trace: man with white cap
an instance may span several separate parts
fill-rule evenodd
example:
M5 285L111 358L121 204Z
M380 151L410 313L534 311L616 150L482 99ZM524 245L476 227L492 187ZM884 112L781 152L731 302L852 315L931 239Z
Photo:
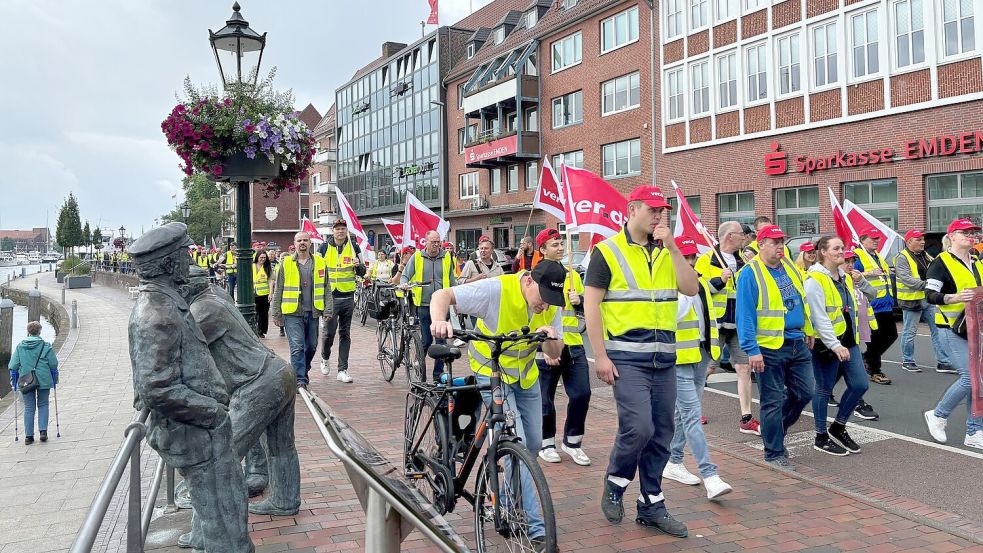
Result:
M917 229L911 229L904 236L905 247L895 259L897 299L903 313L903 328L901 337L902 369L912 372L921 372L921 368L914 361L914 344L918 323L925 323L929 329L937 363L936 371L940 373L957 373L949 362L948 351L942 345L934 317L936 308L925 299L925 290L927 283L927 270L934 258L925 251L925 242L924 233Z

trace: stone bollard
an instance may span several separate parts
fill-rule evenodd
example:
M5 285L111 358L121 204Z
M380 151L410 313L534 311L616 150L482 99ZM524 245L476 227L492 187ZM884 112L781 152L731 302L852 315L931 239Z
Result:
M72 300L72 308L70 318L71 329L78 329L78 311L77 300Z
M8 365L13 349L12 335L13 331L13 316L14 304L12 300L8 299L0 300L0 397L4 397L11 391Z
M66 288L62 287L61 292L61 304L64 305L66 301Z
M25 278L26 276L26 269L27 268L23 267L21 269L21 278Z
M34 284L34 289L37 290L39 289L39 279L36 278Z
M40 321L41 301L41 293L36 289L30 291L28 294L28 322L36 321Z

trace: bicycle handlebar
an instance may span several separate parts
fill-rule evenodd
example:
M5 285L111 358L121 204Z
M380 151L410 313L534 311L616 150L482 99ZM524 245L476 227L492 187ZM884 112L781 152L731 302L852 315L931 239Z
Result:
M549 339L548 335L543 332L529 332L529 327L522 327L521 332L515 331L503 334L493 335L488 335L472 330L461 330L455 329L452 337L466 342L474 340L496 343L500 345L506 342L525 342L532 343L537 342L541 343Z

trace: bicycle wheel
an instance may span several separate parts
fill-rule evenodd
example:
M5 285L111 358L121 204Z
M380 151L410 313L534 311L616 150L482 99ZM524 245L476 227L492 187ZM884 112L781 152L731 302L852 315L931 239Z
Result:
M555 513L546 479L534 455L519 442L500 441L495 457L494 476L498 478L498 499L501 527L496 530L494 516L494 500L488 478L488 454L483 461L476 480L474 509L475 531L479 552L535 551L534 535L545 543L547 552L557 552Z
M368 297L370 293L370 289L363 286L359 285L359 289L361 293L358 299L358 304L357 308L359 313L359 318L361 326L365 326L367 319L368 313L367 309L368 305Z
M394 377L397 366L395 362L396 354L396 333L390 320L386 319L379 322L377 330L378 351L377 356L384 380L390 382Z
M423 350L421 338L417 331L411 331L408 335L404 333L404 342L402 350L402 358L407 374L408 382L427 382L425 357L426 353Z
M409 480L425 498L429 500L440 513L444 514L453 509L455 497L453 472L450 468L443 465L448 438L447 429L446 410L441 408L434 397L408 394L407 399L404 433L404 467ZM431 422L428 426L432 412L440 410ZM419 440L419 446L412 448Z

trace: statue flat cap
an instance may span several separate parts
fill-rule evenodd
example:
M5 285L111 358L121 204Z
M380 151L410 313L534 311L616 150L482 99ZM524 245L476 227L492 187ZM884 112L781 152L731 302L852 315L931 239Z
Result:
M128 247L128 253L137 262L149 261L163 257L177 250L194 244L187 233L187 226L179 222L171 222L146 232Z

